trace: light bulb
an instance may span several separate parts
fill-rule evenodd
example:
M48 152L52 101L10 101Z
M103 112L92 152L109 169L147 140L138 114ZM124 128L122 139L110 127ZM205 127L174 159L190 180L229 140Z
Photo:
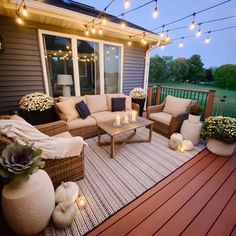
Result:
M192 30L196 28L196 22L193 20L189 27L190 30Z
M126 25L124 21L122 21L121 26L122 29L124 29Z
M124 5L125 9L129 9L131 4L130 1L131 0L124 0Z
M87 36L89 36L89 32L88 29L86 29L85 34Z
M158 10L157 6L156 6L153 11L153 18L157 18L158 16Z
M105 25L106 25L107 21L105 15L102 20L102 24Z
M184 44L182 40L179 44L179 46L180 48L184 47Z
M96 30L94 26L93 26L91 31L92 31L93 34L97 33L96 32Z
M165 49L165 45L163 45L160 47L162 51L163 50Z
M23 6L22 15L26 17L28 16L28 14L27 7L25 5Z
M159 36L161 37L159 38L164 38L165 35L162 31Z
M17 16L16 21L19 25L24 25L24 22L22 18L18 17Z
M103 34L103 30L100 28L98 32L99 32L99 35L102 35Z
M201 29L198 29L198 30L195 35L197 36L195 37L199 37L203 34L202 33Z
M210 43L211 39L210 36L207 36L207 37L204 42L206 44Z
M131 46L132 45L132 41L128 41L128 46Z
M171 39L168 35L165 39L166 42L170 42L171 40Z

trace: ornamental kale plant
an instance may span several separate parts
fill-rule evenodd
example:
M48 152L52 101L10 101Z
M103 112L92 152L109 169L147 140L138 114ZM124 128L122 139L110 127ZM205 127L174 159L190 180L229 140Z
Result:
M130 94L133 99L143 99L147 96L146 95L144 91L144 89L140 88L135 88L131 90Z
M45 163L41 161L41 156L42 150L40 149L34 148L33 145L22 145L17 142L14 142L14 143L7 145L5 149L3 151L0 157L0 175L13 185L17 185L28 180L30 175L31 175L36 172L39 168L43 168Z
M225 143L230 144L235 143L236 141L236 118L217 116L211 116L213 117L208 117L205 121L201 131L201 136L203 139L207 139L211 138L216 139Z
M28 94L23 97L22 98L19 104L20 109L28 111L43 111L51 108L54 104L53 98L45 94L36 92L37 93L34 93Z

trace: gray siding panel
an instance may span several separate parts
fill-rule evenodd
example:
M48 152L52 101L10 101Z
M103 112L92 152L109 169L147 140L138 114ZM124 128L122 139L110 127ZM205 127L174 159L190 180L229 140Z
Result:
M5 45L5 49L4 53L0 54L0 113L7 113L18 109L18 104L22 96L28 93L35 92L45 92L42 71L38 42L37 28L30 28L17 26L14 22L14 19L9 18L0 16L0 33L4 40Z
M124 55L123 76L123 91L125 94L129 94L129 93L133 88L138 87L143 87L144 80L145 60L145 56L146 52L145 48L132 47L124 46Z

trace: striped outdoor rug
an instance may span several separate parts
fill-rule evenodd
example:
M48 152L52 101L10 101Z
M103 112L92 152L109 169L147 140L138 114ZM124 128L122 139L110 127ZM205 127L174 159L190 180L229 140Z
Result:
M46 236L83 235L101 223L110 216L152 187L157 183L193 157L203 149L203 146L194 147L194 151L182 153L168 149L168 139L154 132L153 133L152 143L145 143L127 144L122 147L114 159L110 159L110 146L104 146L101 147L97 145L97 137L86 140L89 145L85 152L85 178L78 181L81 194L85 196L87 200L87 204L86 208L82 210L78 209L78 213L71 226L61 230L55 228L52 223L46 228L45 232ZM140 128L137 132L134 138L139 138L148 137L148 130L145 128ZM109 140L108 134L101 137L105 140Z

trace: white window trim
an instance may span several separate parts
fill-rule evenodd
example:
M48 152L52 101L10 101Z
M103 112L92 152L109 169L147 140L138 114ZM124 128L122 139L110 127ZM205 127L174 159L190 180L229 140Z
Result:
M71 39L72 49L72 56L73 58L77 58L77 40L83 40L100 43L99 44L99 52L100 80L100 94L104 94L104 44L107 44L121 47L121 70L120 89L121 90L117 92L123 93L123 74L124 52L124 45L122 44L108 41L95 39L86 37L69 34L46 30L38 29L39 44L41 61L42 65L43 75L46 94L50 95L49 94L49 91L47 71L45 59L44 47L43 42L43 34L45 34L64 37L69 38ZM75 88L75 95L80 97L79 69L78 61L74 59L73 61L72 59L73 67L74 78Z

